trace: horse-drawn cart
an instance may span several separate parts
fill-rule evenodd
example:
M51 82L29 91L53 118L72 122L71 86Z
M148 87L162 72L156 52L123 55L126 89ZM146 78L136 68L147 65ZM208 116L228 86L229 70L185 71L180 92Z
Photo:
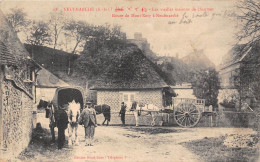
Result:
M54 96L52 102L51 100L51 104L49 104L48 109L49 112L48 117L50 119L50 123L49 125L51 130L52 136L52 140L55 141L55 136L54 129L56 126L56 120L57 110L63 108L61 109L65 109L65 111L68 111L68 105L73 101L77 102L75 103L80 103L80 107L81 111L84 107L85 103L85 95L83 89L80 87L74 87L70 86L68 87L61 87L57 88Z
M205 111L205 101L204 99L200 99L182 98L173 98L173 105L172 109L174 113L174 119L179 126L184 127L193 127L197 125L202 115Z
M137 104L132 103L132 109L131 107L130 111L133 111L136 121L136 126L138 126L138 116L150 114L152 116L152 120L151 125L154 127L157 114L164 113L168 114L168 122L169 120L170 114L174 113L173 114L174 120L179 126L184 127L193 127L197 125L203 115L211 115L210 113L214 114L210 111L206 111L205 104L205 100L203 99L183 98L173 98L172 100L172 104L169 108L162 109L152 104L148 104L142 105L144 104L138 104L138 106L133 106Z

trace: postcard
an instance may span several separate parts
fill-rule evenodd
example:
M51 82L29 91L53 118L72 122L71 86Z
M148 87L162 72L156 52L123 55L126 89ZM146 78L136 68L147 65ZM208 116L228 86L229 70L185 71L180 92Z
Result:
M260 67L259 25L260 3L256 0L114 0L107 1L103 0L44 1L40 0L11 1L2 0L0 4L0 122L0 161L148 161L174 161L178 162L197 161L259 161L259 149Z

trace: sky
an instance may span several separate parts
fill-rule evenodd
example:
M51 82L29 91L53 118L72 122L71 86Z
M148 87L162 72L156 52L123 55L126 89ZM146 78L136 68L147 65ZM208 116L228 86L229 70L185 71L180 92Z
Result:
M67 1L25 1L7 1L3 0L1 3L1 9L4 13L8 13L12 7L23 8L29 18L37 20L44 20L48 19L49 13L59 11L64 12L65 15L76 20L82 20L94 25L98 25L106 23L121 25L122 31L126 32L128 38L133 38L135 32L141 32L143 37L147 39L150 44L152 50L160 56L176 56L177 53L180 58L185 56L190 53L195 49L203 49L206 56L216 65L220 64L223 56L230 50L235 42L234 34L239 31L233 14L233 6L238 1L232 0L173 0L169 1L165 0L143 0L139 1L131 0L115 0L103 1L99 0ZM94 9L94 11L69 11L77 8ZM133 14L140 17L132 17ZM173 17L164 17L168 15ZM118 16L123 15L123 17Z

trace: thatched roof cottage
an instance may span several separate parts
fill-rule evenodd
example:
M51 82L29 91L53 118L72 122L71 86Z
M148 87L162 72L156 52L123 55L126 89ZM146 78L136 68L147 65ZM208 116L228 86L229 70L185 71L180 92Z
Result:
M98 78L91 90L97 90L97 104L106 104L110 105L113 111L119 111L121 102L125 102L129 108L133 100L145 104L153 104L162 109L164 103L163 96L163 89L169 87L163 79L160 73L160 69L143 54L139 48L133 45L129 45L125 50L121 52L122 54L118 56L118 62L111 67Z

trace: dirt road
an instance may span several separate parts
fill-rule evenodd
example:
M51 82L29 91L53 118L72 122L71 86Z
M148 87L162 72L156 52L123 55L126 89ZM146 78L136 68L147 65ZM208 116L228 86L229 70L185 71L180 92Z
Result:
M87 157L96 157L96 159L91 160L98 160L97 157L102 157L103 159L107 161L115 159L119 161L198 161L200 158L190 152L185 148L180 145L170 136L166 138L161 137L156 134L152 135L141 132L137 132L133 131L128 128L114 127L97 127L95 146L91 147L86 147L82 141L79 146L74 147L74 161L78 160L75 158L86 158L89 160L91 159ZM80 140L83 141L83 134L80 133Z
M51 145L48 143L44 146L37 148L32 148L27 151L25 156L23 155L19 158L24 161L80 161L143 161L169 161L186 162L203 161L201 158L191 152L180 144L182 142L186 142L199 139L202 139L206 137L219 137L224 135L237 133L242 134L250 134L254 133L251 129L231 128L187 128L187 129L175 127L140 127L128 126L124 127L116 126L97 126L96 131L94 146L85 146L84 139L84 130L81 125L78 130L79 141L79 145L70 147L66 146L61 150L57 150L56 144ZM43 127L47 128L46 122Z

